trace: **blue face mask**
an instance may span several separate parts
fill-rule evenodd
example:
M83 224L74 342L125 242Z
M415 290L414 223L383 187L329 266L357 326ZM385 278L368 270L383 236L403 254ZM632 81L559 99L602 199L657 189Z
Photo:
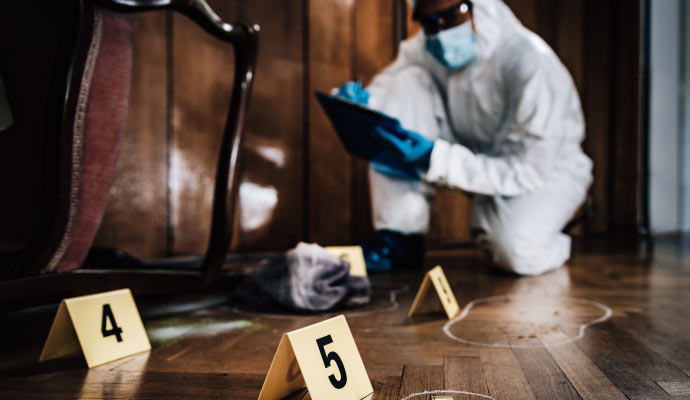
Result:
M463 67L472 61L476 56L476 50L477 38L472 29L471 21L466 22L453 28L440 31L436 34L427 36L425 46L427 51L434 56L435 59L448 68L455 69Z

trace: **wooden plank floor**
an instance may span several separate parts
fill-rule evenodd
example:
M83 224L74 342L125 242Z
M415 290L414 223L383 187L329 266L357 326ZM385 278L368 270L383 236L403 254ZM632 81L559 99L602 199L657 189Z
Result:
M366 308L345 313L373 385L375 399L427 399L444 394L455 399L690 399L690 247L685 240L671 240L659 243L654 259L648 265L636 251L616 251L596 244L578 245L569 267L540 277L518 278L490 270L480 255L469 252L439 252L429 255L426 266L443 265L462 308L471 305L466 317L443 329L446 321L441 313L432 311L409 319L405 317L424 270L374 276L374 302ZM308 316L272 315L236 309L231 305L222 305L167 317L148 318L144 321L153 346L153 351L91 369L78 359L56 361L40 364L36 363L55 308L44 311L40 319L5 315L2 320L3 339L0 348L0 397L11 399L153 399L256 398L282 333L328 318L334 314ZM308 393L298 393L292 398L308 398Z

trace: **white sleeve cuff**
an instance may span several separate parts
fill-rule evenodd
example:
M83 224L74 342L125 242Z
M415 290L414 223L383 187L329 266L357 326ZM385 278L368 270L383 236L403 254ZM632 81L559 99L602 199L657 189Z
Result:
M422 173L422 179L427 182L430 183L444 186L448 184L448 160L450 153L451 144L444 140L440 139L435 139L434 146L431 154L429 167L426 173Z

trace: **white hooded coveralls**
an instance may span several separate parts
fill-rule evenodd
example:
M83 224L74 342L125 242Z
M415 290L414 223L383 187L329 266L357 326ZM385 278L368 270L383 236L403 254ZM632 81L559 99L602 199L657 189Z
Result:
M445 68L425 50L423 32L401 43L397 59L376 77L369 87L371 107L398 118L404 127L435 141L429 169L422 175L422 182L392 178L370 170L370 178L374 224L375 229L389 229L408 234L427 232L434 186L446 186L475 194L471 229L475 241L488 252L496 265L519 274L536 275L561 266L569 259L571 239L560 231L583 201L592 179L592 162L582 151L580 144L584 137L584 121L578 95L571 77L550 47L540 38L522 25L501 0L474 0L473 16L478 38L476 59L464 68L455 71Z

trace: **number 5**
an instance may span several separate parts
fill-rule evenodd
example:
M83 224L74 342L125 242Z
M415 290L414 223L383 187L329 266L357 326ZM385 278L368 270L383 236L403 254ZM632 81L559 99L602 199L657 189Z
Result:
M316 340L325 367L328 368L333 360L338 368L340 376L340 380L336 379L334 374L329 375L329 379L332 385L337 389L341 389L347 384L347 377L345 369L341 359L337 353L332 351L326 354L325 350L325 346L333 342L330 334Z

